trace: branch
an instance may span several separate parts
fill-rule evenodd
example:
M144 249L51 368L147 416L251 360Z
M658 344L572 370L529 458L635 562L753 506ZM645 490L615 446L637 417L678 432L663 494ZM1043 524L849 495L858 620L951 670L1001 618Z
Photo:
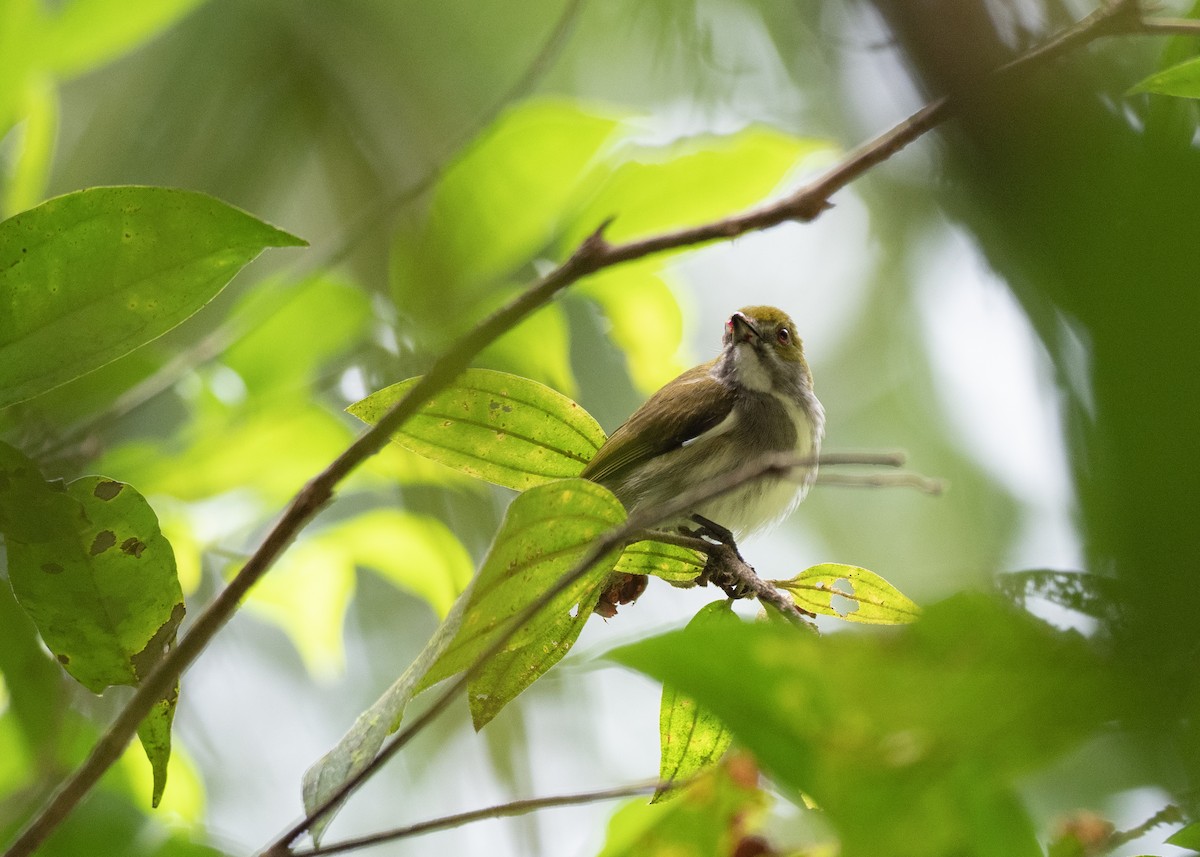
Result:
M129 744L142 720L233 614L244 596L333 495L334 490L349 473L384 446L393 432L416 413L421 406L462 372L480 351L571 284L597 271L658 253L735 237L790 221L810 222L830 207L829 197L949 117L952 101L942 97L854 151L822 177L777 202L715 222L616 245L603 239L604 223L576 249L570 258L479 324L443 355L409 393L296 495L247 563L140 685L81 766L58 789L5 852L5 857L28 857L69 814ZM998 76L1045 61L1102 36L1138 30L1137 5L1129 0L1096 11L1043 46L1026 53L996 72Z
M493 806L446 816L407 826L309 849L303 849L293 852L293 857L311 857L343 853L365 847L456 827L483 819L515 816L546 808L553 808L586 804L653 793L664 784L656 780L622 787L566 795L518 800Z

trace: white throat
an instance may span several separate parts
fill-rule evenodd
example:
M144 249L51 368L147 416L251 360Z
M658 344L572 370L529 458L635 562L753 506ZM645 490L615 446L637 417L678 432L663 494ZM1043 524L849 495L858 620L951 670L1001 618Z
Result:
M745 387L756 392L765 393L772 391L771 377L768 371L763 365L758 355L751 344L747 342L741 342L736 345L733 353L735 373L738 380Z

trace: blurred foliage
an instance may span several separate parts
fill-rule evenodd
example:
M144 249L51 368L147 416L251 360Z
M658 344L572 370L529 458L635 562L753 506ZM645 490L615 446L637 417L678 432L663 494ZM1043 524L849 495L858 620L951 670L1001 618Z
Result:
M1195 354L1198 111L1189 84L1198 45L1184 37L1110 39L965 104L956 123L864 177L818 223L610 269L586 280L483 353L476 366L526 375L574 399L608 429L717 339L720 318L746 302L785 303L802 322L834 448L904 446L914 467L948 479L953 489L937 502L893 493L817 489L777 540L746 553L772 578L828 560L874 569L924 605L1033 564L1002 582L1013 602L1089 632L1086 640L985 600L954 598L903 629L859 629L811 640L770 624L674 634L621 654L716 713L790 799L769 828L782 848L827 848L832 830L846 855L920 844L923 853L1037 853L1054 818L1083 808L1116 818L1137 794L1177 802L1194 822L1199 768L1194 510L1200 406ZM0 840L7 841L64 771L77 764L121 697L119 688L96 700L69 682L11 592L22 538L41 538L64 501L55 485L97 475L132 486L159 517L191 614L201 609L290 498L361 430L343 410L369 393L423 373L440 350L611 216L610 238L650 234L757 205L919 104L917 92L949 92L1082 11L1062 1L811 4L733 0L431 4L408 0L174 0L135 7L110 0L11 0L0 5L0 214L32 217L47 197L108 185L159 185L207 194L288 230L261 232L256 248L304 235L311 251L275 251L187 302L166 324L103 349L104 325L83 315L39 335L49 381L4 398L0 438L36 464L1 457L0 528L6 534L0 615ZM419 650L423 617L451 616L512 498L392 445L356 473L253 597L231 633L264 620L286 630L286 648L251 655L220 637L182 690L170 788L154 814L146 759L130 754L39 854L217 855L208 841L229 831L248 852L297 809L294 784L260 761L262 735L210 732L215 710L312 721L306 766ZM952 234L1020 300L1048 381L1040 408L1067 418L1062 440L1074 486L1054 510L1077 525L1082 567L1029 538L1049 507L971 438L929 330L959 323L929 281L971 287L944 258ZM653 771L654 758L637 758L636 724L655 719L624 684L616 734L595 721L606 700L586 689L606 675L558 670L492 724L531 737L496 751L530 783L555 783L554 738L565 735L578 772ZM724 782L659 806L631 805L615 815L604 854L730 850L769 811L757 786ZM363 740L325 769L336 780L374 752L455 634L443 632L350 732ZM449 727L413 749L412 769L449 768L418 793L484 795L462 776L460 740ZM44 252L90 271L89 308L121 303L106 245L59 241ZM379 580L412 601L411 614L343 621ZM694 560L643 543L620 562L694 576ZM234 757L260 792L202 794ZM150 251L138 276L163 287L186 257ZM520 853L560 853L579 825L530 835ZM1032 416L1018 414L994 427L1017 457ZM678 626L694 608L652 613L670 599L652 590L638 609ZM395 795L375 796L359 819L382 826L393 818ZM255 699L207 694L246 674ZM981 363L1009 368L1019 355L988 352ZM4 360L5 389L21 364Z

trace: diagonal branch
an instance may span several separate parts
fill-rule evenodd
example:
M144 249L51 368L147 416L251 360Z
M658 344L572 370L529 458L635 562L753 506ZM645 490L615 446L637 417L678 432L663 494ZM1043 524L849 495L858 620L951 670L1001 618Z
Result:
M410 392L295 496L246 564L198 618L176 646L144 680L80 767L63 782L5 853L5 857L27 857L61 823L123 752L148 712L230 618L246 594L333 495L335 489L347 475L386 444L390 436L439 390L451 383L480 351L571 284L596 271L662 252L735 237L790 221L810 222L831 206L829 197L930 130L951 115L953 103L945 98L934 101L891 129L852 151L843 161L821 177L782 200L721 220L621 244L611 244L603 237L604 224L580 244L570 258L475 327L442 356ZM1062 55L1102 36L1144 31L1136 0L1120 0L1096 11L1042 46L1027 53L997 71L996 76L1006 75Z

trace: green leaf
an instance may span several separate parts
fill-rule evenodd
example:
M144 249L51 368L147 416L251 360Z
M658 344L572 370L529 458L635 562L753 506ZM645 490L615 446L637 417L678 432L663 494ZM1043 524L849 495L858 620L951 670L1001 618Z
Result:
M482 286L507 276L528 262L557 236L566 218L594 182L590 174L597 157L618 126L618 120L585 112L569 102L535 99L506 111L446 170L433 194L426 219L415 229L399 233L394 249L392 278L398 304L421 319L444 317L447 307L453 305L457 313L468 307Z
M641 147L630 152L590 199L563 240L563 249L573 248L604 219L615 218L605 234L610 241L626 241L672 229L703 224L737 212L762 201L806 158L817 153L832 151L827 141L793 137L768 128L754 127L726 136L702 136L676 142L664 147Z
M608 336L624 355L628 373L636 388L648 396L687 369L680 357L683 334L683 319L679 305L663 277L666 264L659 258L650 258L606 269L587 277L572 291L593 301L602 309L609 324Z
M311 813L370 763L378 754L387 735L399 728L406 706L423 687L422 679L456 637L470 598L473 583L456 602L448 615L422 650L405 671L379 699L356 719L352 727L337 745L306 770L302 785L303 801L306 812ZM337 804L319 818L310 830L314 843L318 845L324 832L345 801Z
M661 542L645 540L633 543L627 546L616 563L614 571L624 573L651 575L673 583L685 583L693 580L703 571L706 564L706 557L698 551Z
M528 643L515 649L501 652L489 659L468 683L467 692L474 727L477 731L490 722L501 709L565 656L577 639L601 595L602 587L597 587L585 597L574 612L560 614L547 623Z
M608 828L604 847L597 857L707 857L738 854L738 842L759 830L769 800L757 786L757 772L746 758L736 758L728 761L701 775L698 780L682 790L679 798L668 803L650 804L638 798L622 806L613 816Z
M471 579L474 564L457 536L438 520L390 509L376 509L336 524L303 539L281 558L276 568L254 588L247 600L246 608L281 627L293 641L311 673L318 678L331 678L340 674L346 662L343 641L345 612L355 590L357 567L370 567L390 582L427 600L440 617L444 617Z
M1176 831L1164 841L1168 844L1196 851L1200 851L1200 822L1193 822Z
M869 624L903 624L915 621L920 613L920 608L880 576L860 567L833 563L826 563L809 568L790 580L771 582L775 585L789 591L798 607L811 613L834 616L854 622ZM844 599L850 604L847 609L838 609L837 599Z
M664 683L660 706L660 782L675 783L688 780L720 759L732 743L732 734L712 712L696 703L694 699L677 691L672 685ZM727 599L706 604L693 618L688 627L700 629L724 622L740 622ZM653 802L668 796L677 796L679 791L663 785L654 793Z
M171 546L161 534L153 510L131 486L101 477L86 477L70 483L66 493L79 504L72 525L53 539L30 543L8 538L9 577L18 600L34 621L46 645L74 678L97 694L112 685L138 685L172 645L185 610ZM177 687L160 702L138 731L155 773L155 804L163 791L170 750L169 730L178 691Z
M194 192L153 187L109 187L84 190L58 197L0 223L0 407L27 399L99 367L167 332L201 308L246 264L268 246L298 246L306 243L214 198Z
M153 3L131 4L118 0L69 0L58 5L57 13L47 22L44 44L46 64L60 74L77 74L118 57L170 26L200 4L203 0L157 0Z
M616 650L611 657L674 686L714 712L782 787L811 796L840 834L843 855L1041 854L1032 826L1015 797L1014 780L1048 762L1109 720L1116 705L1100 659L1078 634L1059 632L1005 605L973 595L928 607L915 624L872 634L837 634L818 638L779 624L732 624L675 632Z
M468 607L456 637L422 682L425 687L470 667L509 627L518 614L552 587L581 560L597 537L625 520L625 510L608 489L583 479L566 479L527 490L513 501L473 586ZM561 630L566 616L588 616L580 607L589 602L603 585L618 553L614 551L596 561L589 571L565 589L508 639L503 651L511 652ZM491 700L497 709L510 700Z
M1030 598L1039 598L1088 616L1107 621L1118 621L1123 596L1118 579L1091 573L1037 569L1002 574L995 579L998 589L1022 608Z
M60 116L60 107L57 87L46 77L34 77L27 82L20 111L24 117L21 124L13 131L15 155L11 163L9 180L5 183L2 211L6 214L18 212L36 205L43 198L53 159Z
M590 415L569 398L534 381L490 370L474 369L465 371L454 384L440 392L392 436L402 446L469 475L521 491L553 480L577 476L606 439L603 431ZM373 425L421 379L412 378L381 390L350 406L348 412Z
M41 644L33 624L17 603L9 585L0 581L0 672L8 697L8 713L14 716L30 756L48 761L53 758L61 713L68 705L60 669ZM4 791L0 776L0 794Z
M1128 90L1129 94L1143 93L1153 93L1188 98L1200 98L1200 58L1195 58L1178 64L1149 76Z
M48 484L35 464L15 448L0 441L0 533L9 539L29 543L51 541L74 526L80 513L79 504L59 487Z

